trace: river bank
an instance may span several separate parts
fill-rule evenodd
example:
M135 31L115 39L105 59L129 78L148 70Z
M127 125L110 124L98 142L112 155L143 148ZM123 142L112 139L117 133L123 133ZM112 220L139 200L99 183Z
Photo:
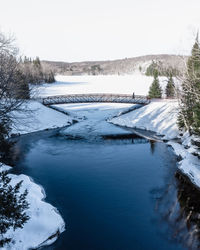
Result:
M5 245L2 249L11 249L20 250L35 249L43 246L52 244L65 229L65 223L61 216L55 207L44 201L46 197L43 187L35 183L29 176L22 174L18 175L14 174L7 174L11 179L10 185L13 186L22 181L22 185L20 189L20 193L23 193L27 188L28 194L26 199L29 204L29 207L26 211L26 213L30 218L27 223L24 224L23 228L19 228L15 230L9 229L3 237L11 238L11 242ZM0 166L0 171L11 171L12 168L4 164Z
M175 154L181 158L178 164L178 167L183 174L187 175L192 183L200 189L200 161L198 157L199 153L198 147L194 145L193 141L199 142L199 137L191 136L187 133L183 133L179 130L177 125L178 109L178 102L175 100L158 100L160 101L153 100L150 104L132 112L110 120L113 124L131 128L136 128L141 129L147 131L151 131L162 137L163 140L174 149Z
M65 222L55 207L45 201L46 196L44 188L38 184L35 183L32 178L23 174L18 175L9 173L11 180L10 184L14 186L17 182L23 181L20 191L21 194L26 188L28 192L27 200L30 205L26 212L30 219L23 227L15 230L10 229L6 232L5 237L13 238L10 243L5 245L3 249L8 249L23 250L30 249L52 244L65 229ZM13 126L10 133L10 137L16 137L20 135L24 135L37 133L38 131L51 130L55 130L56 128L67 127L73 124L74 120L68 116L46 107L35 101L29 101L24 104L22 108L26 112L18 112L13 114L15 118ZM12 171L11 167L1 163L0 171Z

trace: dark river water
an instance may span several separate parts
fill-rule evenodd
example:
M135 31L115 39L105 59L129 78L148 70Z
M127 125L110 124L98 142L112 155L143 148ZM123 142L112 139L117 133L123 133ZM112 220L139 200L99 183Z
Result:
M186 249L194 246L189 235L193 228L186 223L187 211L184 210L186 206L182 200L186 199L183 193L179 178L175 177L177 166L177 159L170 147L163 143L157 142L152 142L134 135L129 135L118 137L104 137L96 135L91 139L76 137L71 138L55 131L49 131L21 137L14 146L12 162L14 166L14 172L18 174L22 173L31 176L35 182L43 186L46 192L46 201L57 207L66 223L66 230L53 245L47 247L44 249L71 250L104 250L163 249Z

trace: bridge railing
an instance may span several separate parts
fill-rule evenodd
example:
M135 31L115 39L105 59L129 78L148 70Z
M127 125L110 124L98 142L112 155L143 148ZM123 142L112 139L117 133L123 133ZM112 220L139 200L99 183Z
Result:
M50 98L65 97L77 97L88 96L86 97L93 96L108 96L123 97L131 97L132 99L132 95L130 94L121 94L105 93L90 93L88 94L72 94L58 95L45 97L42 99ZM137 97L145 98L148 99L147 96L141 95L135 95L135 99Z
M131 103L135 104L139 103L144 105L149 103L150 101L146 96L138 95L133 96L129 94L125 94L99 93L95 93L91 94L74 94L62 95L50 96L45 98L44 97L42 101L44 105L62 104L65 103L74 103L93 102L107 102L126 103Z

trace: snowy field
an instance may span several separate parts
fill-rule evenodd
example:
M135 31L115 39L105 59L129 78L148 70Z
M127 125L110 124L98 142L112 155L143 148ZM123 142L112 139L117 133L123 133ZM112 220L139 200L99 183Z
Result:
M132 75L125 75L115 76L117 75L107 76L57 76L56 78L57 82L52 84L45 84L41 85L37 91L37 94L42 97L48 96L70 94L76 94L99 93L132 94L134 91L135 95L147 95L150 86L153 80L153 77L149 77L139 74ZM163 90L166 85L166 77L160 77L160 83L163 88Z

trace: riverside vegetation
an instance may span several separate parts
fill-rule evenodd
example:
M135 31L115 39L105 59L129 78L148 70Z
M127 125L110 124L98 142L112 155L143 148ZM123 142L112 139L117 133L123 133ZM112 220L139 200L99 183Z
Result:
M30 97L30 92L29 83L54 82L54 72L47 67L41 65L39 58L33 60L25 58L23 59L19 57L19 51L15 44L14 38L5 36L3 33L0 33L0 162L2 162L10 148L11 144L7 139L12 125L15 119L14 112L24 112L21 107ZM30 206L29 205L26 199L28 193L26 189L22 194L20 191L22 181L14 185L10 185L11 178L8 176L8 172L0 169L0 247L2 247L12 239L5 236L5 235L8 230L12 228L14 230L18 228L22 228L24 224L28 221L29 217L26 213L26 209Z

